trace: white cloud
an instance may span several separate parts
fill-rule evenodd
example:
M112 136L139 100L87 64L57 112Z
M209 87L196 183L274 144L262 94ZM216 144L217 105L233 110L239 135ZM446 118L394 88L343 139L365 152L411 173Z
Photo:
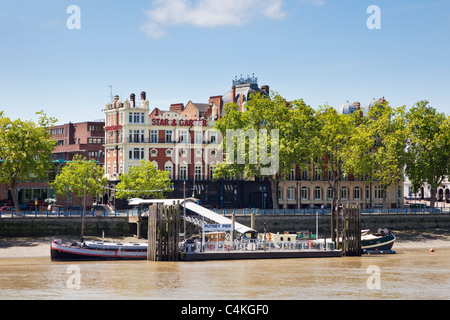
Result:
M145 13L147 20L141 27L142 31L151 38L160 38L166 35L165 27L179 25L191 25L199 27L236 26L241 26L248 23L255 17L262 17L272 19L283 19L285 15L283 8L283 0L153 0L151 9L147 10Z

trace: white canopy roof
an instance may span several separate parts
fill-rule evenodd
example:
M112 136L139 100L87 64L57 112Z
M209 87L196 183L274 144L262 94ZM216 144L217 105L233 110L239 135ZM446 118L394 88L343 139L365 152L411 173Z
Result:
M190 210L218 224L231 224L232 220L216 213L197 204L192 202L198 199L188 198L185 203L186 209ZM157 199L149 200L135 199L131 199L129 202L130 205L152 204L175 205L179 203L184 206L184 199ZM240 233L244 234L248 232L256 232L256 231L239 223L235 222L235 230Z

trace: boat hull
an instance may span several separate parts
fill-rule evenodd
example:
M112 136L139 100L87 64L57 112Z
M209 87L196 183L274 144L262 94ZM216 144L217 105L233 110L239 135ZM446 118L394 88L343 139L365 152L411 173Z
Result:
M143 260L147 259L147 251L141 250L123 250L93 249L66 245L53 241L51 244L51 261L101 261L124 260Z
M361 243L362 249L366 251L372 250L373 251L377 250L380 251L386 251L391 250L396 240L396 237L390 233L386 235L374 238L364 239L364 237L362 238Z

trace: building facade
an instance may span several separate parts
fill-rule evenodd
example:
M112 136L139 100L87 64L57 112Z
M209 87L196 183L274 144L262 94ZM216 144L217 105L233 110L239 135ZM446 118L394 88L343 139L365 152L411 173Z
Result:
M207 104L189 101L186 105L179 103L172 104L168 111L155 108L150 112L146 93L142 91L140 102L136 101L134 93L130 95L130 100L120 101L118 95L114 99L114 103L106 103L105 172L110 184L109 202L117 204L113 188L120 180L120 174L129 172L130 167L139 165L141 160L153 162L159 170L169 171L174 188L171 197L181 198L185 195L197 197L203 205L218 208L272 208L271 190L269 181L256 179L245 180L235 177L213 181L214 167L224 158L220 146L222 139L221 134L214 129L215 123L224 113L225 104L236 102L242 112L246 110L246 105L252 94L258 92L269 97L269 86L258 87L257 80L254 76L234 80L230 91L222 95L211 96ZM279 208L295 209L327 206L331 203L332 195L328 182L319 172L302 172L297 168L293 168L291 174L278 185ZM351 174L339 183L338 198L341 203L358 203L365 208L380 207L383 202L382 190L373 182L358 180ZM391 207L403 206L402 185L390 187L387 196L387 204ZM359 108L360 103L347 103L340 108L341 113L350 113ZM371 101L364 107L368 109L376 103ZM126 202L119 204L125 206Z
M57 145L52 153L53 160L72 161L75 155L79 155L89 160L96 160L100 165L104 166L104 155L105 125L104 121L90 121L92 122L71 123L55 126L50 131L53 139L57 140Z

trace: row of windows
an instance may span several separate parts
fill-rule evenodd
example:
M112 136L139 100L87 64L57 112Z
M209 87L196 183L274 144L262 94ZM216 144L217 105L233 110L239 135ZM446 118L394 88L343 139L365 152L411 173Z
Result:
M305 170L301 171L300 176L300 180L307 181L323 181L325 177L326 179L330 181L334 181L334 176L333 172L329 172L327 173L328 177L327 177L323 175L321 170L319 169L315 169L312 174L308 171L310 170ZM296 177L295 168L291 168L290 173L287 175L286 180L291 181L295 181ZM365 181L367 177L365 176L355 176L354 179L356 181ZM341 182L342 181L348 181L348 175L346 174L342 174Z
M130 124L145 124L145 113L139 112L130 112L128 116L128 120ZM106 120L106 126L110 126L117 125L121 124L122 126L124 124L123 113L120 113L118 117L117 115L107 115ZM98 128L92 128L93 130L89 129L89 131L99 131ZM120 124L119 122L119 118L120 116ZM89 128L91 128L92 127L90 125Z
M307 187L302 187L300 196L302 200L306 201L311 200L325 200L322 187L315 187L313 191L312 198L310 196L310 189ZM341 187L339 197L342 200L351 200L350 197L351 196L353 200L362 200L362 189L359 187L354 187L352 196L350 195L350 191L348 187ZM296 200L296 187L287 187L286 200ZM375 186L374 195L374 199L383 199L383 189L379 186ZM327 190L326 200L333 200L333 190L330 186ZM281 201L283 198L283 192L282 188L278 188L278 196ZM370 188L366 186L366 193L365 198L370 200Z
M189 143L190 138L188 134L188 130L178 130L179 140L180 143ZM194 138L194 144L203 144L205 140L204 139L204 131L195 131ZM159 130L151 130L150 135L150 143L160 143L163 141L159 141ZM174 134L173 130L165 130L165 138L164 143L174 143ZM217 143L217 132L211 131L210 134L210 138L209 143Z

